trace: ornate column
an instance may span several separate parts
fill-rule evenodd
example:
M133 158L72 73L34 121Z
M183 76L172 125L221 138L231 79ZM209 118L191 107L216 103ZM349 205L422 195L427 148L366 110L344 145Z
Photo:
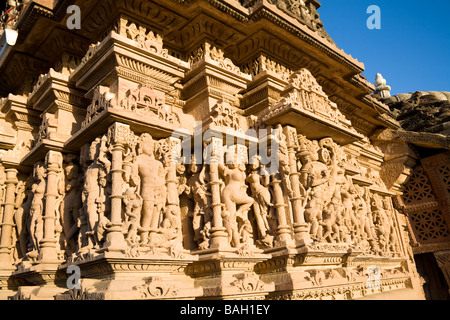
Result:
M293 192L293 195L290 200L292 204L294 223L294 230L295 240L307 244L311 243L308 225L305 220L304 213L305 209L303 205L303 198L300 189L301 188L299 174L297 167L297 160L296 156L298 147L297 136L297 132L295 128L288 126L284 128L288 150L290 173L290 180Z
M18 171L15 169L5 169L6 177L5 200L4 205L3 220L1 226L0 251L0 269L5 268L11 268L12 262L11 257L12 237L13 228L14 224L13 219L15 208L15 194L16 186L18 183L17 175Z
M278 225L275 243L275 246L284 246L288 245L292 243L291 229L287 222L286 213L286 209L287 205L284 200L283 194L282 181L281 177L279 173L273 175L271 184L273 189L274 205L276 212L277 219Z
M207 157L206 161L210 168L212 203L211 205L213 213L213 218L211 232L211 237L210 248L229 248L228 237L226 230L223 224L222 211L223 203L222 205L220 188L221 182L219 176L219 164L223 158L223 140L216 137L212 137L207 147Z
M106 240L103 248L110 252L123 252L126 246L124 235L122 231L123 224L122 219L122 206L123 194L122 190L124 181L123 178L123 156L128 139L131 133L130 126L120 123L115 123L108 129L108 141L111 147L112 160L111 169L112 190L111 195L111 214L110 221L106 236Z
M176 245L182 247L182 233L181 228L180 207L180 203L177 184L178 184L177 173L177 166L178 160L181 155L181 140L176 138L171 137L166 139L163 143L164 147L164 154L168 163L168 170L166 184L167 182L167 202L168 208L167 212L172 215L175 215L177 220L178 225L177 240Z
M40 243L40 255L39 259L43 262L54 262L58 261L57 252L57 246L56 248L57 241L55 233L56 211L56 201L59 194L58 191L58 175L62 169L63 155L59 152L49 151L46 156L47 180L45 198L45 207L43 216L44 224L44 236Z

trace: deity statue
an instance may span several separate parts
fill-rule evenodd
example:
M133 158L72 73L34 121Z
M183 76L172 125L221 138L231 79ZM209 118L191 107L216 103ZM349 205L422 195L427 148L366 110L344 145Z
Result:
M125 208L125 230L127 235L126 240L129 245L132 245L138 243L138 231L140 224L141 216L141 212L143 204L143 200L141 196L136 192L136 188L128 188L125 192L123 196L123 201Z
M387 197L385 197L383 201L383 207L385 211L387 214L388 224L390 228L389 229L389 246L390 251L396 253L400 253L401 251L400 245L397 232L397 224L395 218L395 214L392 206L392 202L391 198Z
M339 227L337 223L337 219L338 215L341 210L341 199L334 194L330 203L324 207L322 221L318 222L324 229L324 233L321 240L326 240L330 243L335 243L339 237L340 231Z
M357 221L357 236L360 241L373 241L374 237L372 234L372 231L369 218L369 209L365 197L367 197L367 194L360 194L365 193L363 190L358 192L355 188L354 200L353 198L355 216Z
M39 248L40 242L43 238L43 228L44 220L43 222L44 206L44 198L46 190L46 170L44 162L39 162L35 164L33 173L34 179L34 183L32 187L33 199L31 203L30 214L30 219L28 227L31 240L31 251L26 255L33 260L37 259L38 255Z
M191 175L187 182L189 187L186 191L186 195L194 201L194 210L190 214L194 232L194 240L198 245L200 249L206 249L209 245L209 238L212 220L211 199L211 194L208 188L209 179L206 170L206 166L202 166L195 163L195 156L193 155L191 159L191 163L189 165L189 172Z
M247 195L246 176L245 172L246 168L244 163L238 164L236 161L227 165L220 164L219 168L225 181L225 186L222 191L222 199L225 206L225 217L229 222L229 227L233 230L232 243L233 246L237 247L240 242L234 234L239 232L234 231L239 227L234 225L238 218L242 223L248 219L248 212L254 203L256 201Z
M323 162L319 162L317 155L313 156L312 152L308 150L304 147L299 153L301 159L302 167L300 171L300 181L303 186L309 193L309 199L305 209L305 219L308 224L310 224L310 230L311 238L317 240L322 239L322 231L321 224L323 211L325 207L325 194L330 174L329 168Z
M353 201L357 192L355 188L350 181L346 184L346 188L341 188L341 196L343 208L342 213L342 224L348 232L351 239L351 242L356 243L358 240L358 222L355 215L354 209L354 205Z
M260 156L254 156L250 165L250 172L247 177L246 182L250 184L251 194L255 201L253 205L253 209L259 233L259 242L264 246L272 246L274 237L273 238L271 227L269 223L268 217L273 211L273 205L271 202L271 195L269 189L262 184L261 167L260 160Z
M85 148L84 153L87 153L81 157L81 163L84 168L85 176L82 192L82 201L83 205L80 212L80 222L86 223L85 232L83 232L82 245L86 250L99 246L99 242L102 241L102 235L104 219L101 213L105 210L104 206L106 201L105 190L107 183L106 177L110 171L111 163L107 157L107 153L101 149L103 139L99 137L95 139L91 145Z
M77 242L75 236L79 229L78 224L79 216L79 212L81 208L82 175L80 171L80 166L75 161L77 156L73 154L70 154L64 157L64 164L65 188L64 186L65 196L61 206L61 221L65 238L66 251L66 255L69 256L77 251Z
M166 204L166 198L167 194L166 187L166 172L161 161L155 159L155 143L151 135L145 133L138 139L138 154L132 168L131 179L138 189L138 192L141 196L143 200L143 206L141 220L141 244L147 244L153 242L154 238L148 236L159 232L162 216L162 211Z
M27 226L30 217L29 213L31 208L31 204L33 199L33 195L32 188L34 180L31 175L25 182L21 181L20 180L16 188L16 196L15 207L14 222L16 226L16 234L17 234L19 257L25 260L28 250L28 239L29 235L28 233Z

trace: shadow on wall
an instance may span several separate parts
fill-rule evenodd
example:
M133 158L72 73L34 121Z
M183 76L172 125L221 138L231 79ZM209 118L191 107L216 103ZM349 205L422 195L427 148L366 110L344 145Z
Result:
M416 262L418 273L424 278L425 282L423 285L424 292L427 300L450 300L449 288L442 272L438 265L434 256L432 253L428 253L424 254L420 254L414 256Z

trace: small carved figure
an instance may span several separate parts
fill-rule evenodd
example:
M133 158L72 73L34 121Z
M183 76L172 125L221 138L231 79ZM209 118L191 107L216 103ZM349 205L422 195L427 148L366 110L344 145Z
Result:
M239 233L236 219L229 211L223 210L221 214L221 216L223 220L223 224L225 228L228 235L228 240L231 245L235 247L238 247L240 243L240 237Z
M125 213L126 219L125 228L126 234L127 232L126 240L130 245L134 244L138 242L138 231L140 224L141 213L143 202L142 197L136 193L136 188L128 188L125 192L123 196L123 202L125 206Z
M369 212L366 200L361 193L356 190L354 201L354 208L355 216L358 222L357 227L358 237L360 241L364 240L371 241L374 239L371 228L368 215Z
M325 234L321 237L326 240L330 243L335 243L337 238L339 237L339 228L337 224L337 216L340 209L340 199L335 196L334 195L331 201L324 209L323 212L323 218L319 225L324 227Z
M253 243L253 228L250 222L251 221L246 220L242 225L239 231L241 242L242 243L245 245L252 245Z

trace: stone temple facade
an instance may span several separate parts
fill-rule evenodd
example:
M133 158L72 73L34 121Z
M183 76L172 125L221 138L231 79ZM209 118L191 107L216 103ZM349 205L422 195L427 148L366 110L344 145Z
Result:
M271 300L392 298L397 299L424 299L422 284L412 253L409 217L394 205L403 192L415 162L402 141L391 141L388 136L402 127L387 104L372 94L377 89L362 76L364 65L337 47L324 29L318 13L320 5L317 0L157 0L103 1L36 0L12 2L3 20L0 59L0 201L0 299L267 299ZM77 4L81 13L81 29L68 29L68 6ZM73 270L81 270L81 288L68 286Z

